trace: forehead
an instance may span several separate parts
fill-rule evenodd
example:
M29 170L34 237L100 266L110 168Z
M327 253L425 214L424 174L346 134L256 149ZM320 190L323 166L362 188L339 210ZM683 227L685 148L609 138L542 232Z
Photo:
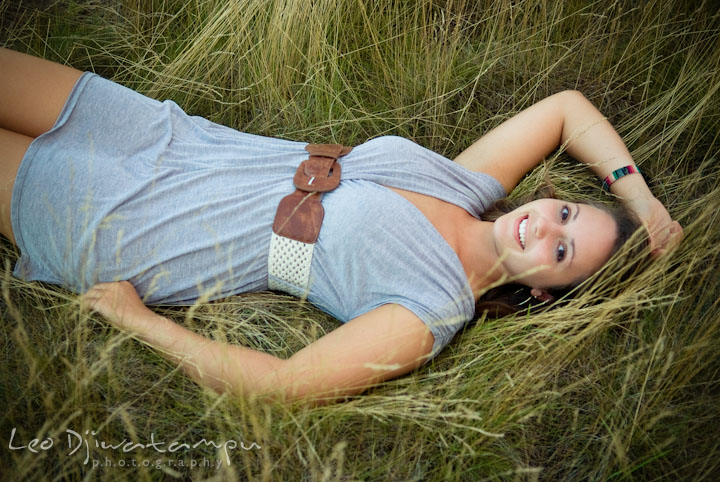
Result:
M577 212L577 216L568 226L568 235L575 249L571 269L581 279L587 278L601 267L609 257L617 236L616 223L610 214L603 210L587 204L577 203L572 205L576 212L572 212L573 218Z

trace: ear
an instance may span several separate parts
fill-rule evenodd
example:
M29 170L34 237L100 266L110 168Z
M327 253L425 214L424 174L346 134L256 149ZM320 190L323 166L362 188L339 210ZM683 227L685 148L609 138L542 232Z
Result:
M552 302L555 300L554 296L550 294L547 290L535 288L531 288L530 294L534 297L539 301L544 302Z

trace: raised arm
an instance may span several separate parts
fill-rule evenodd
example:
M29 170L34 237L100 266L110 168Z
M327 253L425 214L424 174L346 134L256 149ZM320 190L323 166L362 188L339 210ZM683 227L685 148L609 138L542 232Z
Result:
M81 298L83 305L98 312L116 326L130 332L141 340L158 349L169 359L177 363L194 380L219 392L231 392L238 395L287 401L300 400L312 403L323 403L359 393L377 383L406 373L421 365L430 352L433 344L433 337L428 328L410 311L398 305L384 305L345 324L301 350L288 359L283 359L251 349L210 340L154 313L145 306L129 282L97 284Z
M567 152L574 158L587 165L602 179L621 167L635 164L625 144L612 126L590 101L577 91L563 91L540 101L504 122L486 134L458 156L455 161L471 170L487 173L497 179L509 194L523 176L541 162L544 158L561 145L566 145ZM656 254L662 254L668 246L672 236L675 243L682 234L681 226L672 220L666 209L652 194L642 176L632 175L620 178L609 187L646 226L650 233L652 247Z

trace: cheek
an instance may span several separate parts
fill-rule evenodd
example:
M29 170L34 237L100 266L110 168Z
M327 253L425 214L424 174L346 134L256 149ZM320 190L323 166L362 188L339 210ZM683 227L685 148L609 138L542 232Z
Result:
M541 243L535 245L533 249L528 253L530 259L537 265L548 265L552 266L554 259L553 254L553 250L549 243Z
M510 224L507 215L504 215L496 220L493 224L493 228L495 235L498 239L502 239L507 237L511 233Z
M547 278L552 275L554 266L552 262L552 257L548 255L547 249L540 249L536 248L530 250L506 260L505 265L511 273L517 275L523 284L545 287L545 283L549 282L552 286L552 281Z

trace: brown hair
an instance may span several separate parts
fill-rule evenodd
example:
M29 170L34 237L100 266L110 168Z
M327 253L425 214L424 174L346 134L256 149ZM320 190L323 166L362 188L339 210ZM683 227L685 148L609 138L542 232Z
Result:
M571 294L578 294L577 284L548 290L554 301L539 301L530 294L530 287L517 283L509 283L489 290L477 301L475 308L476 318L486 311L487 316L497 318L521 311L535 313L548 310L562 305L569 301ZM609 206L601 203L584 201L583 203L605 211L616 221L616 239L611 251L609 259L613 258L642 225L633 214L623 207L618 205ZM498 201L482 215L482 219L488 221L494 221L503 215L531 201L547 198L556 198L555 191L551 185L545 184L533 193L519 198L505 198ZM634 243L631 256L639 258L647 246L647 237L639 243Z

